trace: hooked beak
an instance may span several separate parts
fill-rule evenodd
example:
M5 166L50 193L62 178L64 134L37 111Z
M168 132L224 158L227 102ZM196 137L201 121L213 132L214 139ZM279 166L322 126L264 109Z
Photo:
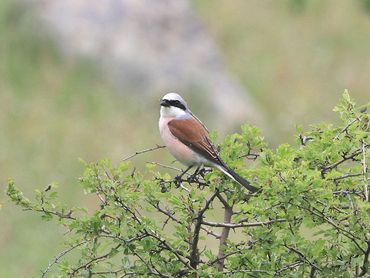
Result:
M160 104L162 106L166 107L170 107L170 105L169 101L165 99L161 99Z

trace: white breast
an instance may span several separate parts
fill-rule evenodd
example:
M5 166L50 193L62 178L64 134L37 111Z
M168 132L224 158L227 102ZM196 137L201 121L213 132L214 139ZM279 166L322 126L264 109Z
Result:
M171 133L168 127L168 122L175 118L168 118L160 117L159 124L159 128L161 137L170 153L179 161L185 165L190 166L203 164L206 160L196 153L180 141Z

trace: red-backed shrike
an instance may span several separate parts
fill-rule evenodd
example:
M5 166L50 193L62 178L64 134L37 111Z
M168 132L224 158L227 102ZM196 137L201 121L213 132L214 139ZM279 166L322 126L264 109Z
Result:
M214 146L208 136L208 132L204 125L193 114L188 108L187 104L181 96L175 93L168 93L162 98L160 103L161 107L160 111L159 128L161 136L167 148L174 157L183 164L189 167L187 170L194 166L210 166L218 169L250 191L255 193L258 189L251 185L250 182L240 176L231 169L223 162Z

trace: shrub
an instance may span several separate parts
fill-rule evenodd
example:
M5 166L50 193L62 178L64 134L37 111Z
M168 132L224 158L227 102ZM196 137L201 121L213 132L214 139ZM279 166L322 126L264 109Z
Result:
M57 219L67 232L65 238L66 249L54 257L42 273L43 278L49 272L62 273L66 276L107 277L144 276L173 277L187 276L192 277L268 277L273 276L296 277L343 277L366 276L369 272L370 235L369 208L369 114L365 111L369 104L358 108L346 92L334 110L340 114L340 123L336 125L322 124L314 125L304 133L299 127L295 145L283 144L273 150L269 148L257 128L247 125L242 126L241 133L228 136L220 146L222 157L228 165L247 178L261 190L253 195L216 170L203 169L200 173L173 176L158 169L165 167L182 171L171 166L155 163L148 164L146 173L140 174L126 161L113 167L107 159L94 163L88 163L79 183L86 193L95 195L101 207L92 213L77 207L69 208L59 200L54 184L36 192L36 199L30 202L10 180L6 191L10 199L25 210L40 213L44 220ZM157 148L135 153L140 154Z

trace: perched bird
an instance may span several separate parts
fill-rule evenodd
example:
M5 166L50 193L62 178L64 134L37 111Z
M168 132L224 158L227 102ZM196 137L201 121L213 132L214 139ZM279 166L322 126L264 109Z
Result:
M180 162L188 167L185 172L195 166L201 167L202 165L216 168L252 192L256 192L258 189L250 184L251 183L236 173L225 164L220 157L216 149L208 137L208 132L206 128L200 120L192 114L183 98L179 95L175 93L168 93L160 101L161 106L160 111L159 128L161 136L170 153Z

